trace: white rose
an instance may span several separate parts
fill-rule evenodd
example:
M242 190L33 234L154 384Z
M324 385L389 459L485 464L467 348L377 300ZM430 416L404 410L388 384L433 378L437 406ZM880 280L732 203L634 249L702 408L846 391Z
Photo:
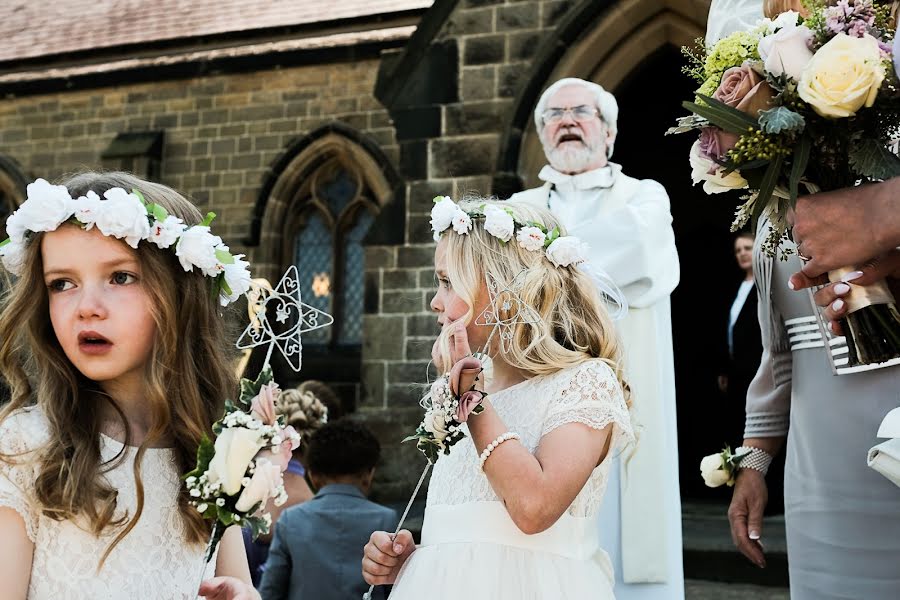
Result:
M852 37L840 32L817 51L801 75L798 85L798 93L802 100L810 104L816 113L824 117L838 118L854 116L862 107L872 107L885 76L879 45L875 38L867 34L861 38Z
M90 230L95 224L99 213L102 208L100 197L94 191L88 191L86 195L80 197L72 203L74 210L74 217L81 223L85 225L84 230Z
M125 240L131 247L137 249L139 242L149 236L150 230L147 209L136 194L127 192L121 188L112 188L104 193L106 201L101 203L101 207L98 212L95 223L99 230L105 235Z
M178 239L187 228L182 219L170 215L163 221L154 220L151 226L148 240L156 244L159 248L164 249L168 248L178 240Z
M65 186L52 185L43 179L38 179L27 186L27 199L14 214L12 231L7 231L16 242L24 240L24 231L40 232L53 231L72 216L73 209L72 200Z
M25 243L25 234L27 229L23 220L24 213L20 216L17 210L7 218L6 227L7 234L12 241L20 243Z
M485 221L484 228L488 233L504 242L508 242L512 237L515 225L513 217L503 209L495 205L488 205L485 209Z
M472 227L472 220L466 212L459 208L457 208L452 221L452 225L455 232L459 234L467 234Z
M250 289L251 275L248 262L243 260L244 254L234 256L235 262L232 264L224 264L224 275L225 281L231 291L231 295L226 295L222 293L220 300L223 306L235 301Z
M195 226L187 229L178 240L176 247L176 253L183 268L187 272L191 272L194 266L198 267L205 275L216 276L219 272L218 268L220 264L215 255L215 249L223 244L220 237L211 234L209 226Z
M446 412L441 408L434 408L427 411L424 420L424 425L426 430L433 435L438 442L442 442L449 434L445 419Z
M539 228L532 226L522 227L517 233L516 236L519 246L529 251L536 251L542 249L546 239L546 235Z
M585 261L588 249L587 245L578 238L573 236L564 236L558 238L551 243L546 250L546 254L549 260L557 267L567 267Z
M0 259L7 270L18 277L22 274L24 267L26 246L24 242L19 242L11 240L0 248Z
M280 466L273 464L265 459L256 460L256 466L252 477L240 495L235 505L237 511L246 512L259 503L264 503L271 497L275 496L278 488L282 483L282 472Z
M771 74L777 76L784 74L797 82L800 78L802 73L813 57L813 53L809 48L808 44L814 35L808 27L792 25L781 28L778 32L763 38L759 43L758 50L766 71Z
M441 233L451 226L451 224L458 208L450 197L444 196L441 200L435 203L431 211L431 224L435 241L439 239Z
M694 184L703 181L703 189L705 193L710 194L720 193L735 189L748 188L748 183L737 170L727 175L723 174L725 169L716 163L703 156L700 151L699 139L691 148L689 159L692 170L691 176Z
M242 480L250 462L265 444L259 432L241 427L225 428L216 439L214 446L215 453L206 473L209 481L213 483L221 483L223 491L228 495L233 495L240 490Z
M714 488L726 484L730 478L729 473L725 470L721 453L705 456L701 461L700 466L701 474L706 485Z

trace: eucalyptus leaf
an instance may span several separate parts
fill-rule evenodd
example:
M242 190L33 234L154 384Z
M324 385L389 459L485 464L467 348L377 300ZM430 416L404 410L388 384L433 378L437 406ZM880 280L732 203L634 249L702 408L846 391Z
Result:
M805 128L806 123L803 116L783 106L779 106L772 109L760 112L759 123L763 131L770 134L778 134L784 132L802 132Z
M795 203L799 193L799 183L806 170L811 149L811 141L808 136L804 135L799 140L794 150L793 157L789 179L789 189L792 204Z

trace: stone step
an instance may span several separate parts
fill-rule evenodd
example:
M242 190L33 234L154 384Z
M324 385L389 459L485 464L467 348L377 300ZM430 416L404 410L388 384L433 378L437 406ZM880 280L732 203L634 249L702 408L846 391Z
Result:
M790 596L789 591L786 587L774 587L758 585L717 582L687 579L685 583L685 600L789 600Z

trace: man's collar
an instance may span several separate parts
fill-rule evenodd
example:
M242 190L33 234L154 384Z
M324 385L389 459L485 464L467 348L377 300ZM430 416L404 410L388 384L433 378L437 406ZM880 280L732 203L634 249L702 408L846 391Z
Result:
M316 496L330 495L333 494L354 496L362 498L366 498L364 494L357 486L350 484L335 483L326 485L319 489Z
M563 185L570 186L580 190L599 188L610 188L615 182L616 176L621 170L621 166L615 163L608 163L606 166L574 175L569 175L558 171L549 165L545 165L537 177L556 186Z

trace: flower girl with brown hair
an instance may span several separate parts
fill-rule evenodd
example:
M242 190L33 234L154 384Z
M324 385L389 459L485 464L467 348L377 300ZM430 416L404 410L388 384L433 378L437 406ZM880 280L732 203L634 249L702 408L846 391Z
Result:
M594 283L581 266L583 247L577 239L565 236L550 212L523 204L478 199L457 204L446 197L437 202L431 218L436 237L435 270L440 285L430 304L443 330L434 345L434 360L441 372L451 372L450 389L478 391L484 410L476 414L465 400L457 416L468 436L436 462L429 487L421 544L416 548L409 532L375 532L365 548L362 573L370 584L394 584L391 599L442 598L613 598L613 578L608 556L599 546L595 518L604 494L612 456L633 437L615 332ZM492 358L492 374L485 388L477 369L463 370L458 382L453 377L472 362L472 351L486 346ZM452 439L453 432L427 416L424 427L439 439ZM500 335L491 336L493 323Z
M0 314L0 368L13 393L0 415L0 599L29 599L195 598L210 526L192 505L180 476L194 467L198 445L236 388L221 309L248 289L250 274L240 255L232 256L195 207L174 190L121 173L83 173L55 186L41 179L29 185L27 201L6 221L9 238L0 249L4 266L16 276ZM210 598L251 600L260 597L251 586L239 528L229 529L205 576L220 575L203 583L199 592Z

